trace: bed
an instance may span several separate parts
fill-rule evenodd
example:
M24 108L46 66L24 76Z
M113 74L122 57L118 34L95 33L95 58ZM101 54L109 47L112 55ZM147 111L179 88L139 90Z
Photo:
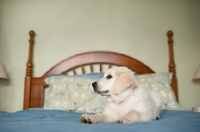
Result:
M23 131L36 132L73 131L81 132L96 131L126 131L149 132L169 132L174 131L178 132L181 131L200 132L200 113L184 110L178 103L178 89L174 56L173 49L173 31L168 31L167 33L169 50L169 72L164 72L158 73L154 71L148 66L142 62L130 56L123 54L110 51L93 51L77 54L67 58L53 66L40 77L33 77L33 51L35 31L30 31L28 59L26 66L26 71L24 93L24 110L13 113L8 113L0 114L0 132L19 132ZM99 96L94 94L90 86L93 81L103 76L103 72L109 68L114 67L115 66L125 66L137 73L136 77L139 83L143 84L146 88L159 91L162 96L162 109L160 117L160 120L124 125L118 124L114 122L110 123L88 124L80 123L80 117L82 113L97 113L102 111L105 104L105 98Z

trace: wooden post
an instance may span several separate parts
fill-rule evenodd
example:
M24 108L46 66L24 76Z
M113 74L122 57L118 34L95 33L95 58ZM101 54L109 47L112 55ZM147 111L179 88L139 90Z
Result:
M173 46L173 38L172 40L173 33L172 31L168 31L167 33L168 39L169 53L169 72L173 73L172 74L172 88L176 97L177 102L178 100L178 96L177 81L176 74L176 70L175 66L176 67L174 59Z
M33 68L32 70L33 66L32 60L33 52L33 48L34 40L35 32L31 30L29 33L30 37L29 42L29 47L28 60L26 64L26 72L25 81L24 96L24 105L23 109L28 109L30 105L30 91L31 83Z

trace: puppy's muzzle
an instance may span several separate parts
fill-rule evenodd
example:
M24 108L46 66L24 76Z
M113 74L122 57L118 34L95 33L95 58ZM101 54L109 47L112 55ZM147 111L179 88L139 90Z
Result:
M108 90L104 91L99 90L98 85L98 84L99 83L96 82L92 83L92 84L94 91L95 92L100 94L104 94L108 92Z

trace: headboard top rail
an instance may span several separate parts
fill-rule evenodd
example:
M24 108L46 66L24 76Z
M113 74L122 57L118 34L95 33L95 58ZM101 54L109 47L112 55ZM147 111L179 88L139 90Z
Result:
M82 67L85 65L100 64L100 71L102 71L102 64L107 64L124 66L128 67L134 71L140 74L153 73L154 73L154 71L146 65L144 64L140 61L136 59L126 55L114 52L108 51L90 51L92 52L88 52L77 54L66 59L62 61L54 66L43 75L43 77L45 77L50 74L60 74L64 72L72 69L78 67Z

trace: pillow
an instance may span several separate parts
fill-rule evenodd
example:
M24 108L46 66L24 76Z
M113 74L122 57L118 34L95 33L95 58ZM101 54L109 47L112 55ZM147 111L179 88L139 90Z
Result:
M81 112L94 113L102 112L105 104L105 97L99 95L94 92L91 84L95 81L94 79L82 78L77 78L66 76L51 76L47 78L46 77L45 81L49 86L50 87L46 88L45 93L44 105L43 109L47 109L66 110Z
M177 102L173 91L171 87L171 83L172 75L171 73L166 73L163 72L159 73L151 74L137 75L136 77L136 81L137 79L138 83L142 85L146 88L150 90L154 90L159 92L161 96L162 100L162 105L161 109L164 110L178 110L182 109Z
M70 110L78 112L82 112L95 113L102 112L106 101L105 102L105 97L103 97L93 92L93 89L91 85L95 80L100 78L103 77L103 73L93 73L89 74L81 74L73 76L60 75L52 76L52 75L45 80L46 82L50 87L45 90L45 94L44 109L53 109L66 110ZM138 83L142 85L146 88L150 90L154 90L159 92L161 96L162 100L162 110L177 110L182 109L176 101L175 96L171 87L171 81L172 75L171 73L167 73L161 72L162 73L148 74L140 75L136 75L136 79ZM94 79L87 79L89 78L96 78Z

